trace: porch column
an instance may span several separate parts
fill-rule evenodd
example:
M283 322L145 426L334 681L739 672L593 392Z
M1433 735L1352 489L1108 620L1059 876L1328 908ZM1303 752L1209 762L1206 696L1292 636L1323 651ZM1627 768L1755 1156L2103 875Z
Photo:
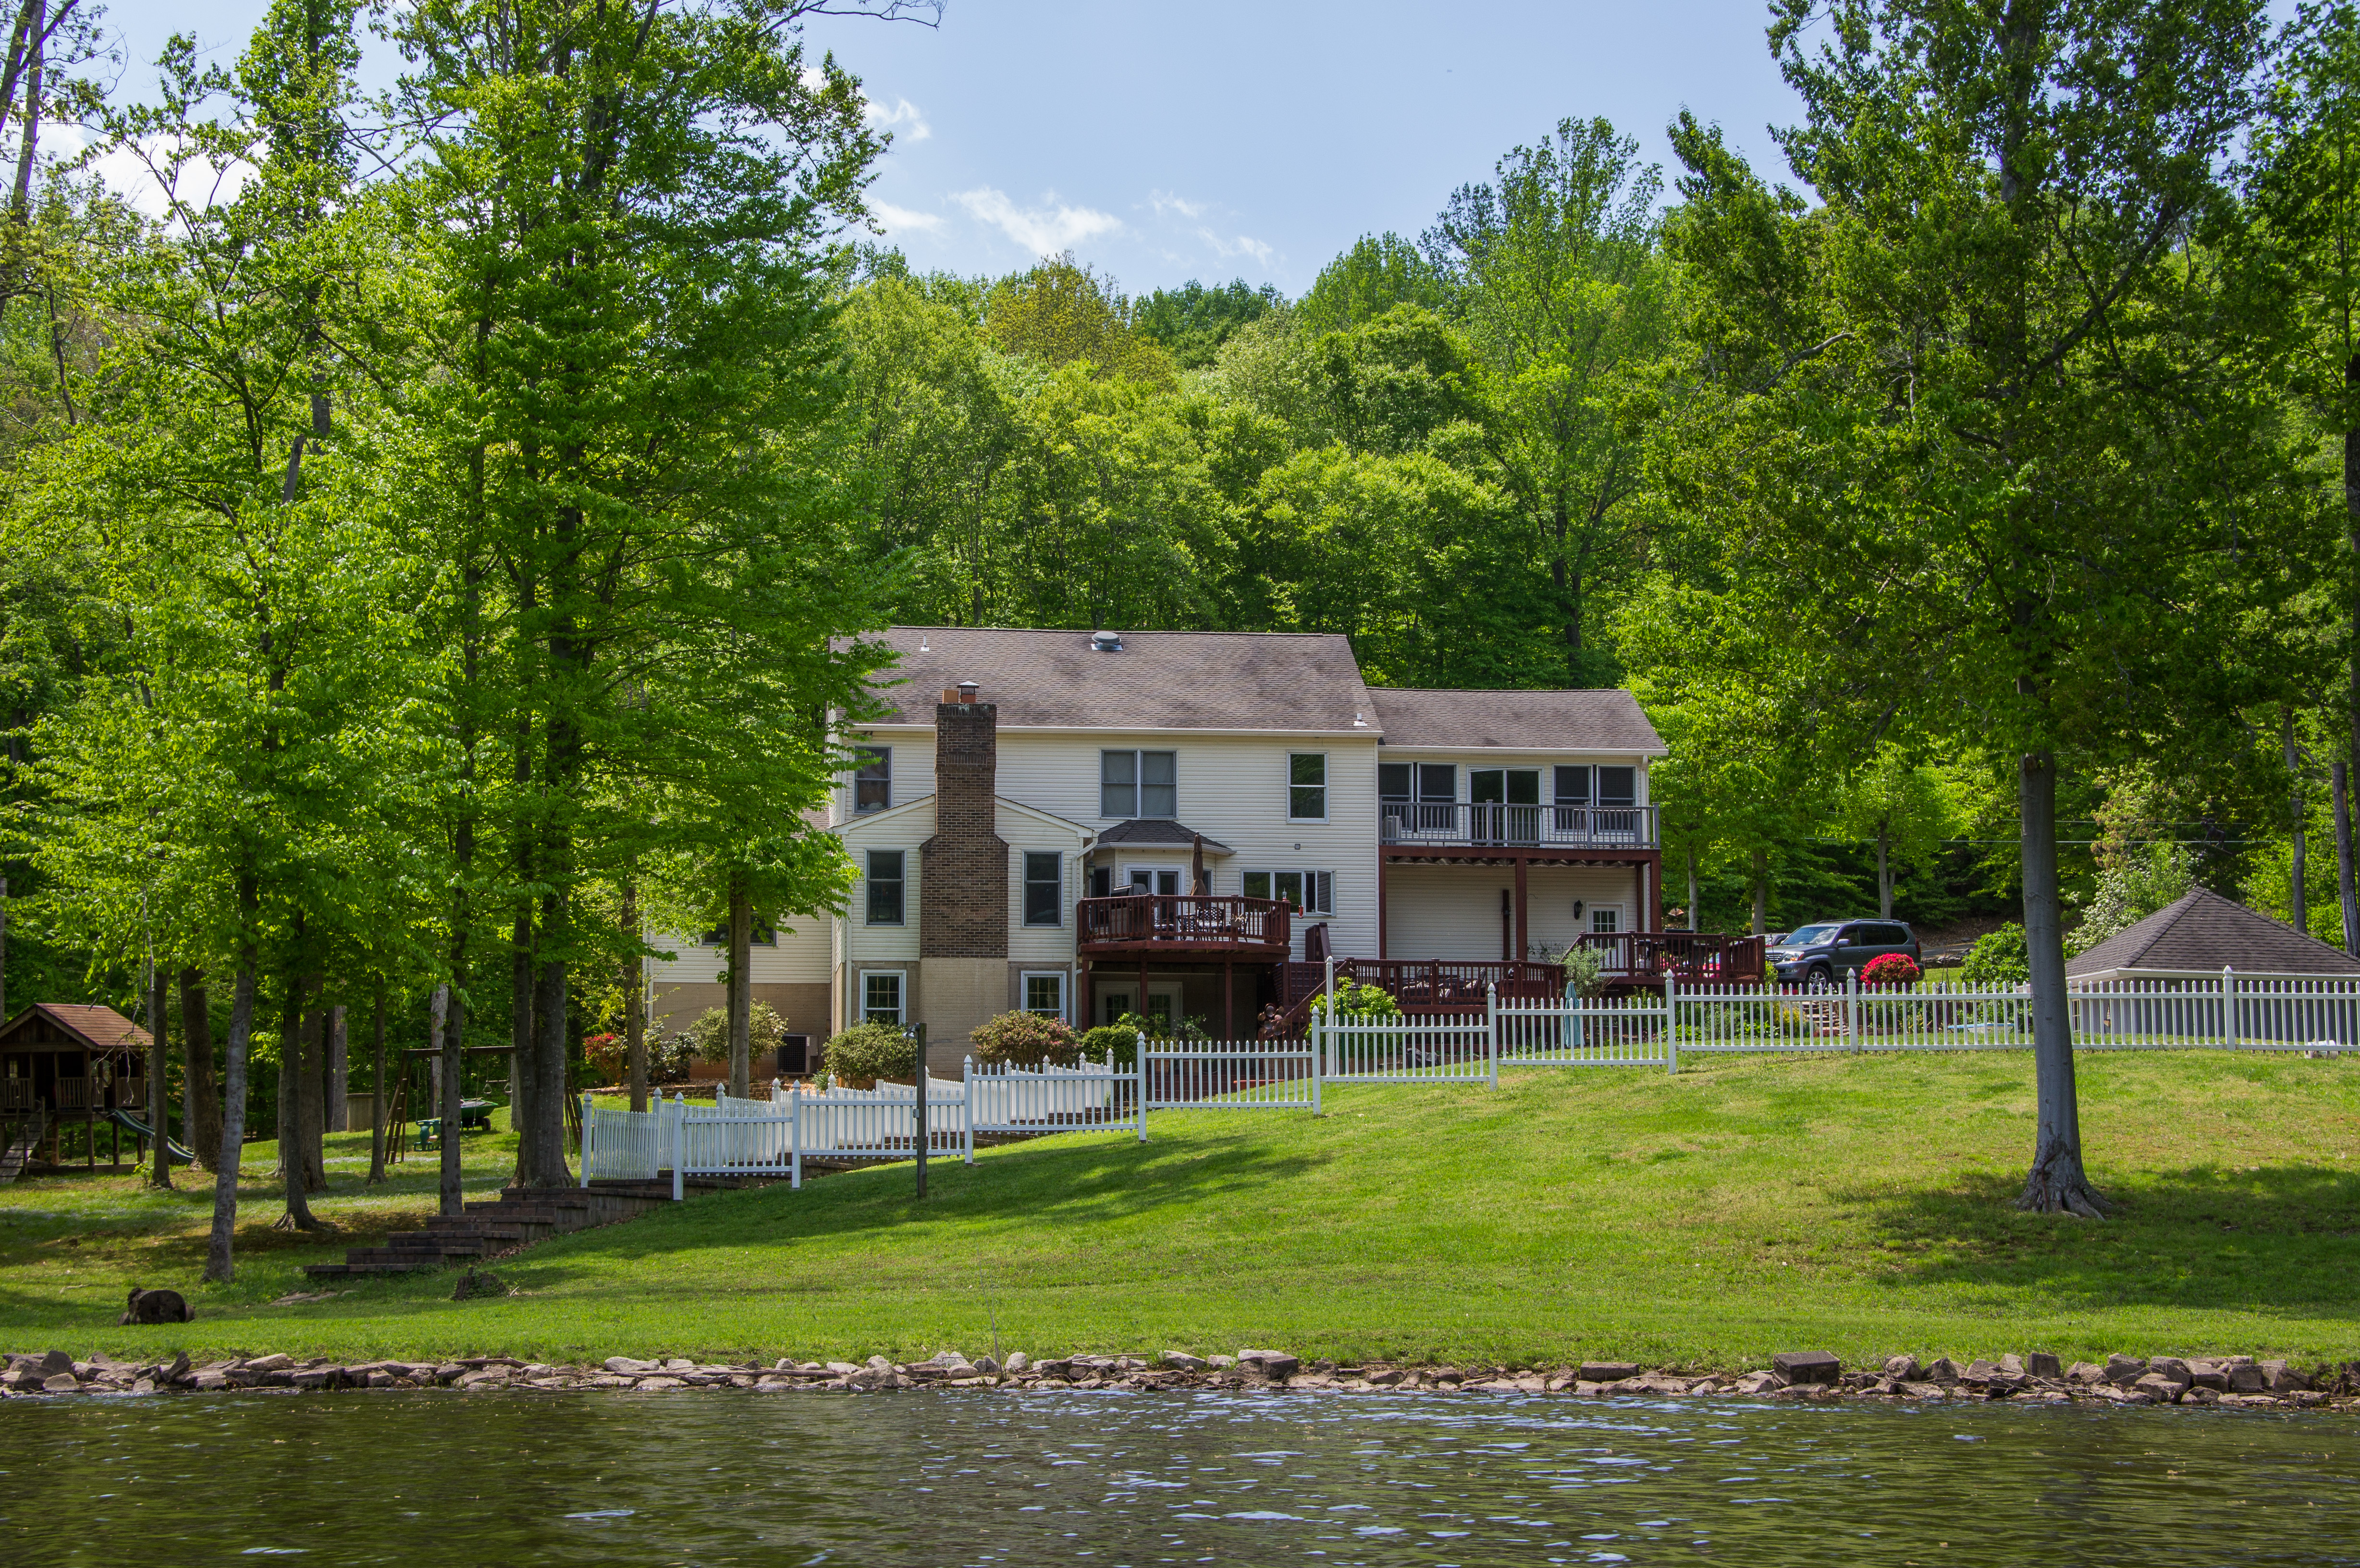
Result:
M1523 963L1530 954L1527 862L1520 855L1513 862L1514 937L1514 952L1512 955L1513 962Z
M1234 1006L1234 959L1225 957L1223 964L1223 1000L1222 1034L1218 1038L1228 1039L1236 1038Z
M1143 950L1140 957L1139 973L1139 983L1136 1002L1136 1011L1142 1019L1148 1016L1148 958Z
M1381 848L1377 865L1378 914L1378 959L1382 960L1388 956L1388 913L1387 859Z

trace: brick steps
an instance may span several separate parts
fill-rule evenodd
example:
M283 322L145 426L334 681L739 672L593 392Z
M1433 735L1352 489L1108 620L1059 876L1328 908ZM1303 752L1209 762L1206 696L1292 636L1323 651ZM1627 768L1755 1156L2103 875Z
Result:
M315 1279L441 1269L448 1263L506 1254L556 1235L625 1221L672 1201L670 1180L595 1181L586 1187L541 1190L506 1189L495 1199L466 1202L463 1215L439 1217L423 1229L388 1236L381 1245L350 1248L344 1262L306 1265L303 1271ZM691 1179L683 1188L699 1193L763 1185L762 1181L738 1179Z

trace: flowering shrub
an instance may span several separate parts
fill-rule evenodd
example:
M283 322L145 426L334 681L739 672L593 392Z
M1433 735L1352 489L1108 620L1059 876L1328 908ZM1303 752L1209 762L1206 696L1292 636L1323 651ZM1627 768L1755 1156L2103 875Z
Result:
M625 1043L621 1037L611 1033L602 1033L585 1037L584 1043L585 1060L595 1083L602 1085L621 1083L625 1071Z
M1917 984L1922 977L1922 972L1918 964L1905 953L1887 953L1872 960L1862 973L1861 982L1863 986L1900 986Z
M970 1033L977 1060L985 1063L1023 1065L1042 1063L1070 1067L1078 1060L1082 1048L1075 1031L1062 1019L1025 1011L1011 1011L992 1018Z

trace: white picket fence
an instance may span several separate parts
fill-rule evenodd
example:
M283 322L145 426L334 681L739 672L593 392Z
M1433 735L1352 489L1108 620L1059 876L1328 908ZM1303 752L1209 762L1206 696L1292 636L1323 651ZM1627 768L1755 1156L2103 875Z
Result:
M1151 1048L1142 1037L1139 1052L1140 1103L1143 1109L1176 1108L1247 1110L1303 1109L1319 1112L1321 1077L1317 1051L1309 1043L1262 1040L1170 1042ZM1146 1137L1142 1116L1140 1138Z

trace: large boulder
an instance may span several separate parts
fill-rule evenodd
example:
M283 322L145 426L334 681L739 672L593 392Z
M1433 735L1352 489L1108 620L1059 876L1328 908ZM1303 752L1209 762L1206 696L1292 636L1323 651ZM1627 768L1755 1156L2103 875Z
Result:
M1841 1363L1835 1356L1822 1351L1781 1352L1773 1356L1773 1367L1791 1385L1815 1385L1834 1386L1840 1378Z

